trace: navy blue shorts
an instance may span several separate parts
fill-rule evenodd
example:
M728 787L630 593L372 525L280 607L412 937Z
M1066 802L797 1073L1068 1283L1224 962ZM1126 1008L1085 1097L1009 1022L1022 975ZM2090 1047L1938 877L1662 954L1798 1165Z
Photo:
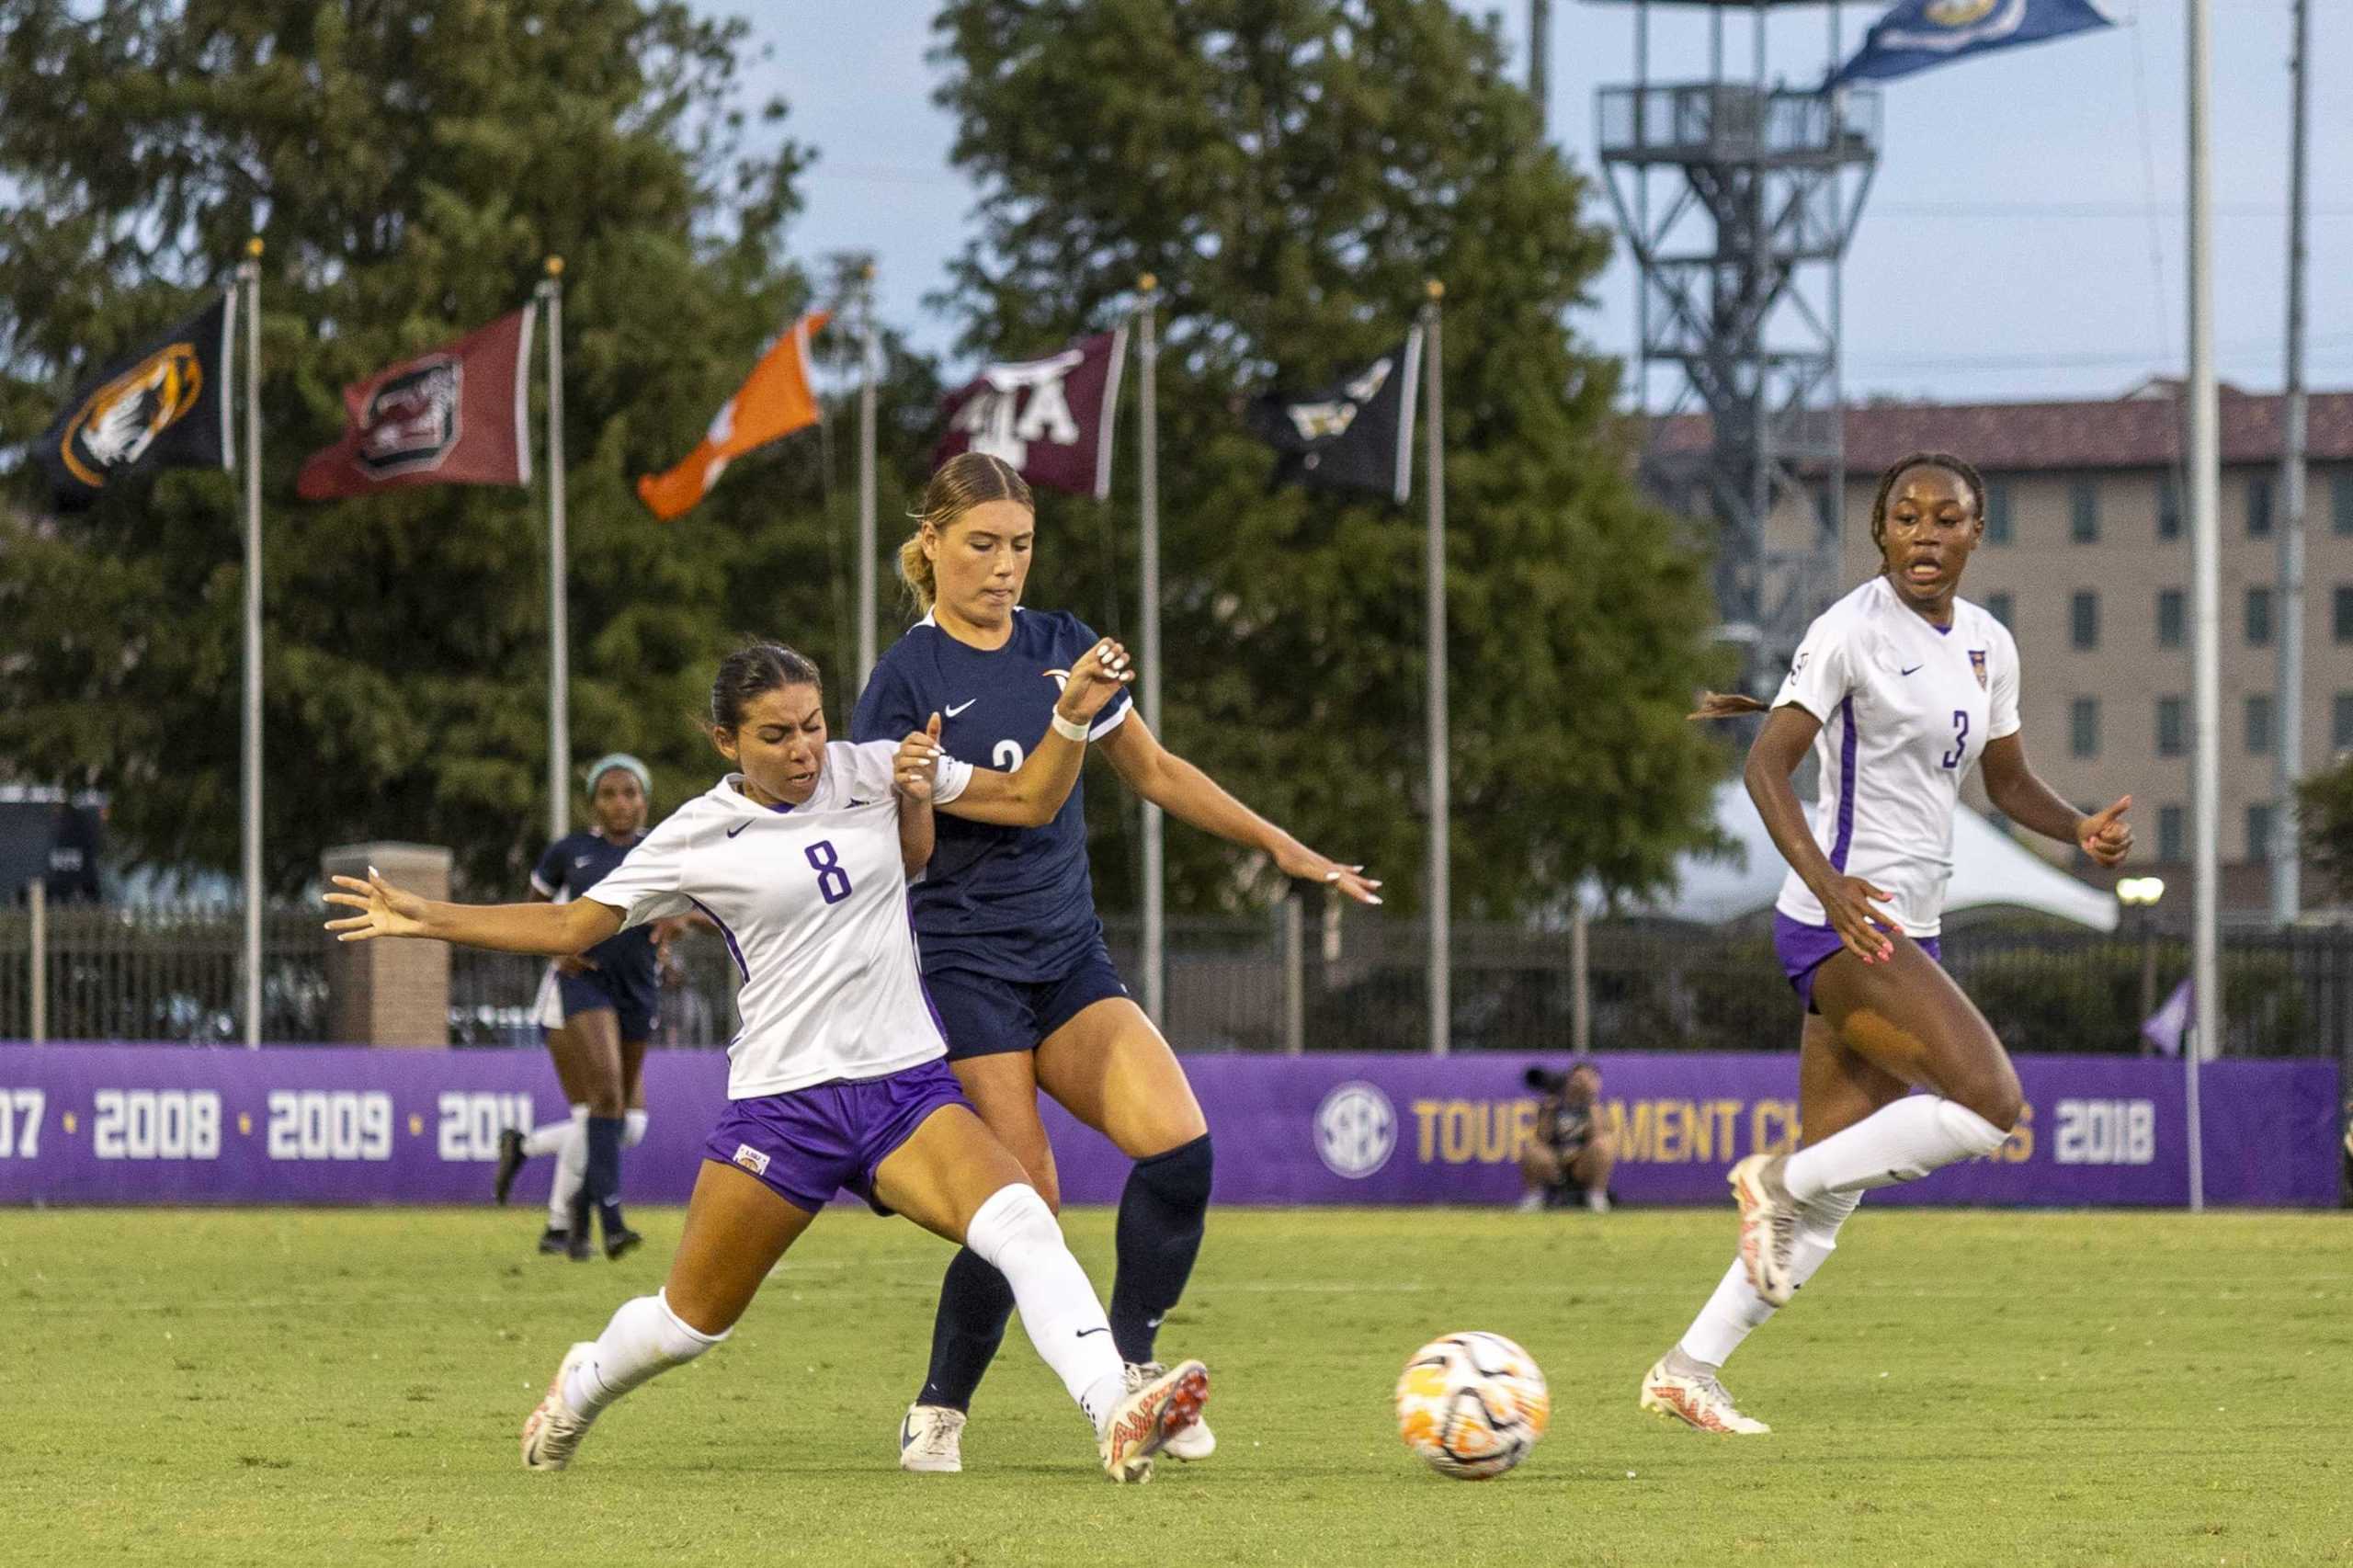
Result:
M849 1188L880 1213L891 1212L874 1194L875 1172L933 1113L949 1105L971 1106L943 1060L937 1058L876 1079L834 1081L787 1093L731 1101L705 1144L704 1158L745 1169L796 1207L813 1214L823 1209L839 1188Z
M558 971L555 977L563 1017L568 1021L578 1014L601 1008L613 1010L618 1016L620 1039L631 1041L650 1040L658 1023L659 975L650 970L642 973L600 968L575 974Z
M949 1061L1015 1051L1030 1051L1085 1008L1105 999L1130 994L1099 938L1071 971L1058 979L1035 983L1013 981L964 970L946 970L926 973L923 980L946 1034Z

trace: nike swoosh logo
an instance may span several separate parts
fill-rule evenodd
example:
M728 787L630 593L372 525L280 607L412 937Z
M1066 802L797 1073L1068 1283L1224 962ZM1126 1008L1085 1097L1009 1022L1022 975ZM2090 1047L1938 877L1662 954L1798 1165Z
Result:
M947 707L944 710L946 717L952 718L957 716L976 703L978 699L967 699L963 704Z
M748 827L750 824L746 822L726 831L726 836L732 839Z
M1906 676L1915 672L1922 667L1919 664L1901 670L1900 675Z
M1086 1337L1091 1335L1108 1333L1108 1326L1099 1326L1076 1332L1076 1337Z

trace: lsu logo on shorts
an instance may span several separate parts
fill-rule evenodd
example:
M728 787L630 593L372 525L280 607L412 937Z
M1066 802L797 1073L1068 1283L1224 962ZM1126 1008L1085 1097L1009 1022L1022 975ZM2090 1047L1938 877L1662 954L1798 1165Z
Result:
M764 1176L770 1163L770 1157L748 1145L739 1143L731 1162L756 1176Z

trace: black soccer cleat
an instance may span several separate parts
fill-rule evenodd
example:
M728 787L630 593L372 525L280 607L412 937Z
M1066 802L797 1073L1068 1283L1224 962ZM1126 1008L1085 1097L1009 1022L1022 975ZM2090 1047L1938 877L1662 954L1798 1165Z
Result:
M499 1151L494 1181L494 1200L498 1206L506 1206L514 1182L528 1157L524 1148L524 1136L518 1129L509 1128L501 1131L498 1141Z
M551 1227L544 1231L538 1243L538 1251L543 1255L557 1256L565 1256L570 1249L570 1233L566 1231Z
M593 1238L584 1227L566 1233L566 1255L570 1261L582 1262L592 1260L595 1255L595 1245Z
M638 1232L625 1227L607 1234L604 1239L605 1255L609 1261L617 1261L643 1244L644 1238Z

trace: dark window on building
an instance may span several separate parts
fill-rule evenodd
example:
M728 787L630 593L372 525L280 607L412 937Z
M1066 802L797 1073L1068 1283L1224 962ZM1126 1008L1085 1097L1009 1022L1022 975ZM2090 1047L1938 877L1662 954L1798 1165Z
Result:
M2157 510L2157 538L2165 540L2179 539L2183 530L2179 487L2175 478L2169 474L2159 479Z
M2004 546L2013 541L2012 503L2008 482L1998 477L1986 480L1986 542Z
M2080 650L2095 649L2098 642L2098 599L2095 591L2079 591L2073 595L2071 605L2071 635L2073 646ZM2353 590L2340 590L2340 595L2347 598L2346 614L2353 618Z
M2099 727L2100 709L2099 699L2093 697L2080 697L2072 700L2070 715L2071 753L2074 756L2083 758L2097 757L2099 753Z
M2273 513L2273 476L2268 473L2257 473L2248 477L2246 487L2246 513L2247 533L2249 537L2268 537L2272 533Z
M2335 587L2333 594L2333 638L2338 643L2353 643L2353 585L2341 585Z
M2251 694L2245 699L2245 742L2246 751L2252 755L2269 755L2274 746L2274 704L2270 694Z
M2156 700L2156 739L2158 754L2162 756L2179 756L2186 752L2186 700L2179 697L2164 697Z
M2339 752L2353 750L2353 692L2340 691L2334 695L2332 709L2332 747Z
M2006 590L1990 594L1984 603L1989 614L2005 627L2014 630L2014 596Z
M2078 478L2072 481L2070 486L2070 537L2074 543L2096 542L2099 536L2099 487L2097 479Z
M2156 638L2159 648L2177 649L2184 645L2186 622L2186 598L2183 589L2165 589L2158 592L2156 598Z
M2176 863L2187 860L2185 809L2177 803L2161 806L2158 814L2158 838L2157 858L2160 862Z
M2268 646L2272 641L2272 590L2267 586L2251 586L2245 590L2244 614L2244 632L2246 644L2250 646Z
M2270 860L2270 847L2274 819L2273 806L2268 802L2249 804L2246 810L2246 859L2255 863Z
M2333 532L2339 536L2353 536L2353 472L2340 472L2334 476L2331 482Z

